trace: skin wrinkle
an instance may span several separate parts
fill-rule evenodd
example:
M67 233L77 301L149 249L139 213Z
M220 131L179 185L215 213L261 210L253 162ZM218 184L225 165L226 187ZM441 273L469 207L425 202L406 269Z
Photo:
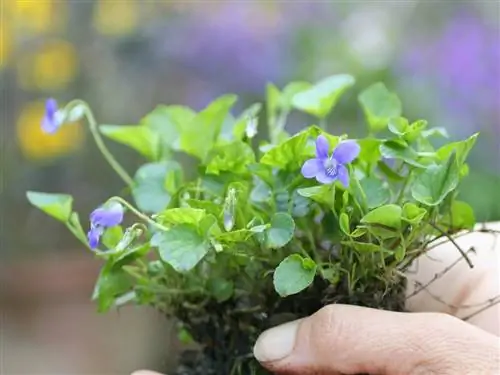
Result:
M293 355L267 367L281 370L276 374L289 375L309 374L330 375L370 374L375 375L406 375L497 374L498 360L495 362L498 340L494 335L486 335L477 328L469 325L452 316L436 313L427 313L415 314L410 317L403 313L393 313L389 316L387 312L357 310L355 320L347 320L342 306L328 306L309 318L303 320L299 327ZM382 334L387 338L383 347L377 341ZM361 353L367 352L370 347L369 358L363 357ZM357 321L365 322L363 326L355 325ZM401 334L401 326L405 326L405 334ZM363 329L363 335L358 334L359 329ZM332 368L340 372L331 372Z

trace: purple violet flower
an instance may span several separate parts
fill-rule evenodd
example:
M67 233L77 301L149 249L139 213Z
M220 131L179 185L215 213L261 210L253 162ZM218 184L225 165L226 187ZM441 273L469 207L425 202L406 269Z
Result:
M323 135L319 135L316 141L316 158L311 159L306 161L302 167L301 173L306 178L316 178L317 181L323 184L329 184L338 180L347 188L349 184L349 176L348 171L345 165L351 162L359 155L360 147L355 141L344 141L339 143L330 156L329 153L329 144L327 139Z
M45 104L45 114L43 118L41 126L43 131L48 134L52 134L56 132L62 124L61 118L58 115L58 105L56 100L50 97Z
M94 210L90 215L91 228L87 236L89 243L90 249L95 249L99 244L100 238L103 233L105 228L112 227L118 225L123 221L124 213L124 209L121 203L113 202L106 206L102 206Z
M91 228L88 233L87 236L90 248L95 250L98 246L100 241L100 238L104 231L104 228L99 226L91 226Z

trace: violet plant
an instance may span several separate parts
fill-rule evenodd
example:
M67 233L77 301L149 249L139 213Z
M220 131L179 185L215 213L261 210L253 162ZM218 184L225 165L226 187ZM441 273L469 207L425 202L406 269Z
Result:
M476 140L477 135L436 148L432 139L444 135L440 128L429 128L426 121L404 119L400 99L379 82L360 92L358 98L371 136L359 139L327 132L324 123L344 92L356 83L352 76L344 74L329 77L317 83L292 82L281 90L269 83L266 94L266 116L261 115L262 104L256 103L236 117L229 113L237 98L234 94L219 97L198 113L183 105L159 105L135 126L98 125L87 103L76 100L59 109L49 99L43 126L49 133L70 121L85 118L101 152L129 189L130 195L112 197L91 213L89 220L82 221L73 209L70 195L27 192L30 202L65 225L103 264L92 298L101 312L128 303L152 306L166 316L178 318L182 338L197 341L201 349L193 356L183 355L177 374L265 374L252 358L252 346L258 334L270 326L311 314L326 304L338 302L404 311L405 270L437 239L474 226L474 215L469 205L456 199L459 182L468 172L466 159ZM140 153L147 160L131 178L106 148L101 135L128 146ZM292 136L286 132L286 118L293 109L313 115L321 126L312 125ZM178 160L181 152L197 159L196 174L191 180ZM258 132L268 134L269 141L256 144L255 137ZM267 127L259 126L265 116Z

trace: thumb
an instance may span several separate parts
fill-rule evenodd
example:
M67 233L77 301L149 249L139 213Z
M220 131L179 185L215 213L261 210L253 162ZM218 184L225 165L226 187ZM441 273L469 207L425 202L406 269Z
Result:
M399 374L428 374L432 373L447 374L455 373L494 374L499 370L499 339L492 335L448 315L433 313L398 313L344 305L329 305L310 317L270 329L260 336L254 348L254 356L268 369L279 373L294 374L357 374L362 373L394 375Z

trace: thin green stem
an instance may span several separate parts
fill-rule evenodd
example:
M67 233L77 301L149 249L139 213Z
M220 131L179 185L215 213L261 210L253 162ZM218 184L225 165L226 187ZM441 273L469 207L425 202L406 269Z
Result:
M131 188L135 185L134 181L131 177L125 170L118 162L107 148L100 134L98 129L96 120L93 114L88 105L84 101L78 100L74 100L67 105L68 109L72 106L81 105L84 107L87 120L89 124L89 128L97 146L107 161L110 165L126 184Z
M404 196L406 189L411 179L411 171L407 176L404 182L403 181L403 186L402 186L396 199L396 204L400 204Z
M73 235L88 248L90 249L90 247L84 233L76 228L70 223L68 223L70 222L66 223L66 227L70 230Z
M429 223L430 227L431 226L439 232L449 240L459 252L461 255L465 260L470 268L474 268L474 266L464 250L459 246L452 236L441 229L436 225L432 223Z
M111 197L108 201L115 201L121 204L126 207L138 217L145 221L149 224L162 231L168 231L168 228L160 224L159 224L152 219L146 215L137 210L135 207L128 202L122 198L117 196L113 196L115 197Z

